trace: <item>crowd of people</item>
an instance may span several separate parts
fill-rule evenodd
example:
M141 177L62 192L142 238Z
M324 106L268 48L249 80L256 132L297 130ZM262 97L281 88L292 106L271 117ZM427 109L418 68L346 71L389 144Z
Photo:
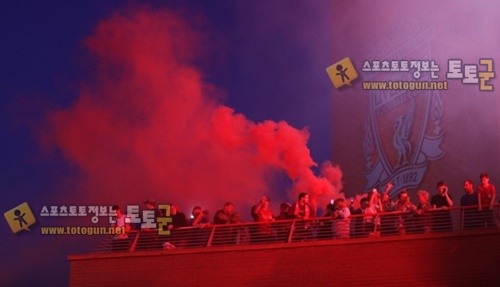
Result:
M325 212L319 216L309 202L309 193L299 193L296 203L290 204L285 202L280 204L280 212L276 215L270 210L268 197L262 196L257 204L251 207L251 216L256 224L242 225L232 228L231 234L219 234L214 240L214 245L225 240L244 242L294 241L308 239L344 239L354 237L369 237L450 231L454 229L449 208L455 205L446 182L441 181L436 184L437 193L431 198L429 192L422 190L417 191L417 202L413 203L407 190L400 191L394 201L389 195L393 185L389 182L383 192L374 189L361 198L358 203L344 198L337 198L326 205ZM496 195L495 187L491 184L489 175L483 172L480 176L480 184L475 191L472 180L465 180L463 184L464 194L460 200L460 206L464 207L461 213L461 221L463 229L468 229L496 226L493 211ZM166 228L172 231L186 227L190 227L203 229L215 225L230 224L235 227L242 222L240 214L234 211L234 204L228 201L215 214L212 221L208 211L199 206L194 206L189 221L176 205L170 205L170 221ZM122 227L126 225L123 212L116 205L117 214L116 227ZM154 210L156 216L164 216L151 199L145 202L145 209ZM275 224L278 222L287 222L287 224Z

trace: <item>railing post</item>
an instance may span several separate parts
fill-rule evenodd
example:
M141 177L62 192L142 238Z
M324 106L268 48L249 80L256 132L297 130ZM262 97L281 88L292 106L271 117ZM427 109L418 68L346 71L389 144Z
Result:
M214 225L210 228L212 228L210 234L209 238L208 239L206 247L211 247L213 239L214 233L215 233L216 225Z
M296 220L293 220L292 223L292 225L291 225L289 234L287 242L290 243L292 241L294 230L295 232L295 224Z
M137 243L139 239L140 234L140 230L139 229L136 233L135 237L129 249L129 252L131 252L135 251L135 249L137 245Z
M461 207L460 210L460 229L458 230L463 231L464 229L464 216L465 218L464 214L465 210L464 212L464 207Z

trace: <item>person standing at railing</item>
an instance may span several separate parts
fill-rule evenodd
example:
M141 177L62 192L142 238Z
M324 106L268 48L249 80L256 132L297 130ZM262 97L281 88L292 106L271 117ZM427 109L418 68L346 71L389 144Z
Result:
M291 218L299 219L303 219L305 220L311 218L309 217L314 217L315 212L314 211L312 207L309 203L309 194L305 193L300 193L297 202L293 205L292 205L290 209L289 214Z
M431 213L428 211L432 209L432 207L429 202L429 193L424 190L419 190L417 193L417 197L419 202L415 211L416 216L415 221L415 231L418 233L422 233L426 234L431 232L431 228L432 224L431 219Z
M256 205L252 206L251 211L251 215L253 219L254 222L259 222L259 212L263 206L268 200L267 196L262 196L259 201ZM260 241L259 226L257 225L250 225L248 226L251 240L251 242L258 242Z
M155 219L160 217L164 217L165 215L161 210L157 208L155 200L150 198L145 201L144 200L145 209L140 213L144 216L146 216L149 218L154 217ZM143 226L140 222L135 226L139 226L135 228L137 229L141 229L143 231L150 231L155 230L156 232L156 228L141 227Z
M278 216L277 215L276 220L286 220L291 219L293 218L289 215L289 211L291 207L290 203L284 202L280 204L280 212Z
M254 222L258 222L259 220L259 211L266 202L268 203L269 199L265 196L262 196L259 202L260 203L258 203L252 207L251 211L251 215L254 220Z
M287 242L290 231L291 226L291 222L289 221L287 222L279 223L275 224L276 232L277 230L277 240L280 242ZM276 221L284 221L292 219L289 214L289 211L291 207L290 203L284 202L280 204L280 212L278 216L276 217Z
M169 238L168 239L170 244L171 244L175 247L184 247L188 244L187 235L190 233L186 230L180 230L178 229L187 226L187 221L186 217L184 213L179 211L178 207L176 205L172 204L170 208L171 216L172 220L167 227L170 232Z
M165 215L161 210L157 208L156 203L157 202L153 199L149 199L145 201L144 202L146 211L147 210L154 210L155 217L164 217Z
M171 230L175 228L178 228L187 226L187 220L185 214L179 211L177 206L172 204L171 207L171 214L172 222L168 225L168 229Z
M218 210L214 216L214 224L228 224L232 223L230 221L231 214L233 213L234 207L233 203L229 202L225 202L224 207L222 209Z
M252 241L256 243L268 242L272 242L276 239L276 235L270 224L270 223L275 221L275 218L271 210L269 210L269 201L266 196L266 200L262 201L257 211L257 220L260 224L256 225L256 235Z
M382 210L385 212L394 211L395 208L393 203L390 197L389 191L392 189L393 185L391 182L388 182L384 191L381 195Z
M398 229L397 231L399 217L397 215L387 214L396 210L396 204L390 199L389 191L392 187L392 183L389 182L385 191L382 193L381 198L382 210L385 214L380 217L381 224L380 231L382 236L389 235L393 235L398 234Z
M198 206L195 206L192 211L192 217L188 222L188 226L190 226L202 228L209 227L210 225L209 219L206 217L207 213L202 211L202 207Z
M332 239L333 237L332 228L332 224L333 224L331 219L334 214L335 210L335 203L330 203L335 201L333 199L331 202L326 205L325 210L326 212L321 216L324 218L329 218L327 219L320 219L318 222L318 229L316 238L319 239Z
M130 231L130 225L126 220L126 216L122 211L118 205L114 205L112 208L116 215L114 217L114 222L111 226L117 229L117 232L114 238L115 239L126 239L128 238L128 234Z
M294 234L295 240L302 240L310 238L312 235L311 228L312 230L312 223L309 219L315 215L315 211L309 203L309 194L305 193L300 193L297 202L290 207L289 216L295 220L295 230Z
M188 243L189 247L202 246L206 246L206 241L209 235L211 230L209 228L211 224L208 218L208 211L203 211L201 206L195 206L192 211L192 218L188 220L188 226L193 227L189 232L190 239Z
M478 196L474 189L472 180L467 179L464 182L463 186L465 194L461 198L460 203L461 207L473 207L471 206L478 207ZM479 213L476 209L469 208L465 208L461 210L461 220L463 224L463 228L466 229L476 228L480 226L480 222Z
M387 212L395 211L396 209L395 203L392 201L388 193L383 193L381 196L382 211Z
M380 195L376 189L374 189L368 193L367 202L367 206L365 207L362 206L364 217L364 231L365 235L372 236L380 236L380 218L378 215L379 212L382 212L382 206L381 199Z
M334 203L335 210L332 216L332 226L333 238L338 239L346 239L350 237L350 218L351 214L349 209L347 206L344 198L338 198Z
M365 197L357 197L351 200L350 209L351 216L356 216L352 218L351 227L351 231L350 238L357 238L365 236L364 229L364 219L362 215L365 208L368 207L368 199Z
M240 214L237 212L233 212L230 217L229 221L231 225L230 230L229 243L238 245L241 244L247 244L250 242L250 238L249 231L246 225L242 225L244 222L241 218Z
M127 251L129 246L126 240L130 231L130 225L125 218L127 218L118 205L113 205L112 209L115 213L114 219L114 223L112 223L112 227L115 227L116 233L113 238L112 245L112 251Z
M478 200L478 209L480 213L480 223L481 227L494 227L493 212L493 205L495 200L496 194L495 186L490 183L490 178L487 173L483 173L480 175L481 185L477 187Z
M399 235L404 235L409 232L410 233L414 232L413 213L418 209L410 200L409 194L408 194L407 190L402 190L398 196L398 201L396 205L396 211L406 214L400 214L398 218L398 223L397 227Z
M449 194L449 190L447 184L443 181L439 181L437 184L438 194L434 195L431 200L431 204L434 209L439 211L433 211L433 226L432 230L435 232L452 231L452 222L451 215L449 209L453 204L452 198Z
M227 225L231 224L234 219L232 216L234 209L234 205L230 202L226 202L223 207L216 212L214 216L214 225ZM215 245L231 244L235 242L235 240L232 236L232 231L230 226L226 227L216 227L212 244Z

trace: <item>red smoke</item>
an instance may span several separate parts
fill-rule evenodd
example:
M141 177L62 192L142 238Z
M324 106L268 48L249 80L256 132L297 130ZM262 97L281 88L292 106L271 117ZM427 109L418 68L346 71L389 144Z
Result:
M234 201L238 211L259 199L261 195L270 193L268 176L277 170L283 170L293 182L290 201L294 201L298 192L309 191L314 202L319 196L336 197L341 187L341 170L328 163L322 165L322 177L316 177L310 169L315 165L306 146L308 138L308 130L297 130L283 121L255 123L218 102L214 93L215 88L203 81L203 75L193 62L203 56L202 36L177 14L165 10L159 11L141 10L123 14L117 14L99 24L94 35L85 42L98 64L93 85L87 86L73 107L49 114L50 131L44 139L48 144L58 147L69 160L77 164L84 174L79 185L85 193L84 198L100 202L137 203L151 196L159 202L177 203L187 214L194 204L214 210L227 201Z

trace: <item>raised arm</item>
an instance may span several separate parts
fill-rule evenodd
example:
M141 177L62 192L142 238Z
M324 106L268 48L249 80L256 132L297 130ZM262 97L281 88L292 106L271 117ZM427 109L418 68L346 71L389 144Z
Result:
M453 206L453 201L449 195L449 192L447 188L447 191L445 193L445 197L447 201L447 202L450 207Z
M495 186L491 185L490 184L492 191L492 196L489 206L490 209L493 209L494 201L495 203L496 193Z

